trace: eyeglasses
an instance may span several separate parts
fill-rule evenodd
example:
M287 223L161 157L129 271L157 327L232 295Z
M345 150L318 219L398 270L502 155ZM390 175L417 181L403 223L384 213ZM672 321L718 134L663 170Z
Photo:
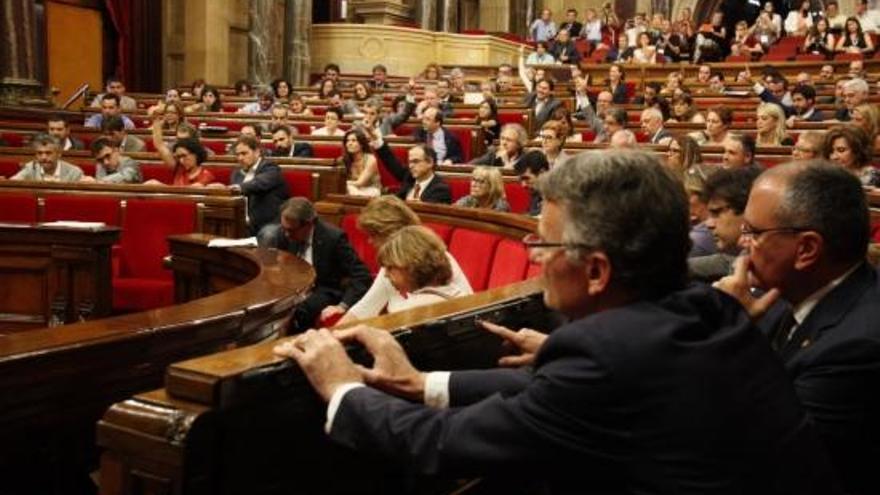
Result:
M557 139L556 136L552 135L540 135L540 139L543 141L555 140Z
M531 233L523 237L521 241L527 249L550 248L566 248L573 249L577 248L586 249L591 249L591 246L581 243L548 242L538 235L533 233Z
M763 234L780 233L798 233L808 231L812 229L800 227L782 227L763 229L757 229L744 223L741 228L741 235L743 239L754 241L758 240Z
M488 182L488 180L484 178L480 177L472 177L471 180L472 183L477 184L486 185Z

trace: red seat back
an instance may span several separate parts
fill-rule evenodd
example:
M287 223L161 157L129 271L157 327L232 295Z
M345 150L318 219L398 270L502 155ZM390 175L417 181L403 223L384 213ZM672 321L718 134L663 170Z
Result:
M313 152L315 158L327 158L334 159L342 156L343 152L341 141L338 143L312 143Z
M450 242L453 229L453 227L449 225L438 223L426 222L422 225L429 228L437 234L444 243L448 246Z
M144 181L154 179L169 185L173 182L173 169L167 165L155 163L145 163L141 165L141 169Z
M11 194L3 193L0 197L0 222L33 223L37 222L37 199L35 195L31 194L19 194L15 193Z
M357 226L357 214L346 214L341 221L341 228L347 234L348 240L359 257L367 266L373 276L380 270L376 258L376 250L373 245L369 242L368 237L364 231L360 230Z
M167 239L168 235L190 233L194 231L196 222L196 206L194 202L184 201L131 199L127 202L121 242L121 255L120 276L125 277L155 279L171 279L171 273L163 268L163 258L169 254Z
M314 201L318 199L314 197L314 190L312 173L308 171L287 169L282 169L282 176L287 183L289 192L291 197L302 196Z
M9 178L19 172L22 167L22 163L17 160L13 158L0 158L0 176L4 177Z
M470 193L470 179L463 177L446 177L445 180L449 185L453 203Z
M521 242L508 239L503 239L498 244L496 248L489 276L488 285L489 289L506 285L524 280L529 264L529 259L527 251L525 247Z
M235 168L223 166L206 166L214 176L216 181L223 184L230 184L231 176Z
M527 189L519 183L511 182L505 182L505 191L507 200L513 213L527 213L531 202L531 197Z
M102 222L107 225L114 226L120 226L120 200L114 197L102 196L91 196L49 195L44 198L43 220L49 222L53 221L66 220L97 222Z
M483 290L488 286L489 272L492 265L496 247L501 239L498 235L464 228L455 228L452 233L449 244L449 251L458 262L475 292Z

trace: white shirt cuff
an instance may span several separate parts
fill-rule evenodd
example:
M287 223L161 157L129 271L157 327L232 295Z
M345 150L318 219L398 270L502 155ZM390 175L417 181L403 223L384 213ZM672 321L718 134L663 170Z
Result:
M444 409L449 407L449 383L451 372L431 372L426 374L425 381L424 400L424 404L430 407Z
M339 386L332 395L327 408L327 420L325 424L325 433L330 434L335 416L343 398L351 390L365 386L363 383L351 382Z

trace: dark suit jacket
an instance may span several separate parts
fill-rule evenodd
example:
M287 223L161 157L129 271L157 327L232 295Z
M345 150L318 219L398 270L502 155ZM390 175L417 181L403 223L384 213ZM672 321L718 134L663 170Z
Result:
M546 123L551 118L554 111L562 105L561 101L550 95L548 99L544 104L540 111L535 113L535 129L540 130L544 123ZM531 92L524 97L524 104L534 110L537 104L537 92Z
M263 162L259 166L253 179L247 183L243 182L246 173L241 169L235 170L230 178L231 184L240 186L242 194L248 198L248 214L250 221L250 230L252 235L256 235L263 226L278 221L281 206L289 196L288 186L282 175L279 166L263 158Z
M71 150L84 150L85 146L82 140L79 139L72 136L67 137L71 144ZM62 143L62 149L64 145L65 144L67 143Z
M581 59L581 55L572 41L570 41L564 45L563 44L554 42L551 48L550 52L557 60L562 61L562 56L564 55L568 57L568 61L561 62L565 64L575 64L579 63Z
M379 159L386 167L390 173L402 182L401 187L397 194L398 197L405 200L408 194L415 184L415 179L407 168L400 164L397 158L385 142L376 152ZM452 200L450 187L440 176L435 173L434 177L425 189L420 193L420 201L427 202L451 204Z
M313 149L310 143L304 143L296 142L292 150L285 153L280 153L279 150L272 150L271 156L276 157L305 157L307 158L315 156L314 155Z
M582 23L576 21L572 23L564 22L559 27L560 31L564 29L568 30L572 39L578 38L581 34L582 28Z
M626 89L626 82L621 81L612 93L612 100L613 104L618 105L624 104L628 103L628 97ZM610 85L608 89L610 92Z
M444 140L446 147L446 154L443 160L448 159L457 164L460 163L464 163L464 158L462 148L459 139L453 134L444 128L442 128L444 135ZM414 137L417 142L424 143L431 146L432 142L427 133L423 128L418 128L414 133Z
M851 116L848 109L844 107L839 109L835 112L835 119L843 122L847 122L851 120Z
M880 288L876 271L865 262L837 287L824 297L796 330L790 341L779 350L802 404L828 447L833 462L848 494L880 494L880 478L876 473L877 462L880 457L880 344ZM762 321L762 327L777 329L782 317L777 314Z
M670 131L664 127L665 128L661 128L660 132L655 135L657 136L650 136L650 142L653 144L658 144L662 140L666 138L670 138L674 137Z
M530 475L543 478L552 493L634 494L638 493L789 494L839 493L833 485L831 468L779 361L737 302L707 287L695 287L656 301L643 301L588 316L552 331L537 355L533 372L505 369L453 372L449 384L451 409L440 410L395 398L368 387L353 389L344 396L332 424L330 437L345 446L390 457L392 462L410 466L422 473Z

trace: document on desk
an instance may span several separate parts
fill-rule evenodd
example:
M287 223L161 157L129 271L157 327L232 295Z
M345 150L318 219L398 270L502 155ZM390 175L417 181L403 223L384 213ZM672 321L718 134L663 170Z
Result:
M208 242L208 247L226 248L229 247L257 247L258 245L256 237L249 237L247 238L236 239L222 238L213 239Z
M71 221L68 220L59 220L61 221L44 222L39 225L49 227L58 227L79 229L88 230L95 230L103 228L107 225L102 222Z

